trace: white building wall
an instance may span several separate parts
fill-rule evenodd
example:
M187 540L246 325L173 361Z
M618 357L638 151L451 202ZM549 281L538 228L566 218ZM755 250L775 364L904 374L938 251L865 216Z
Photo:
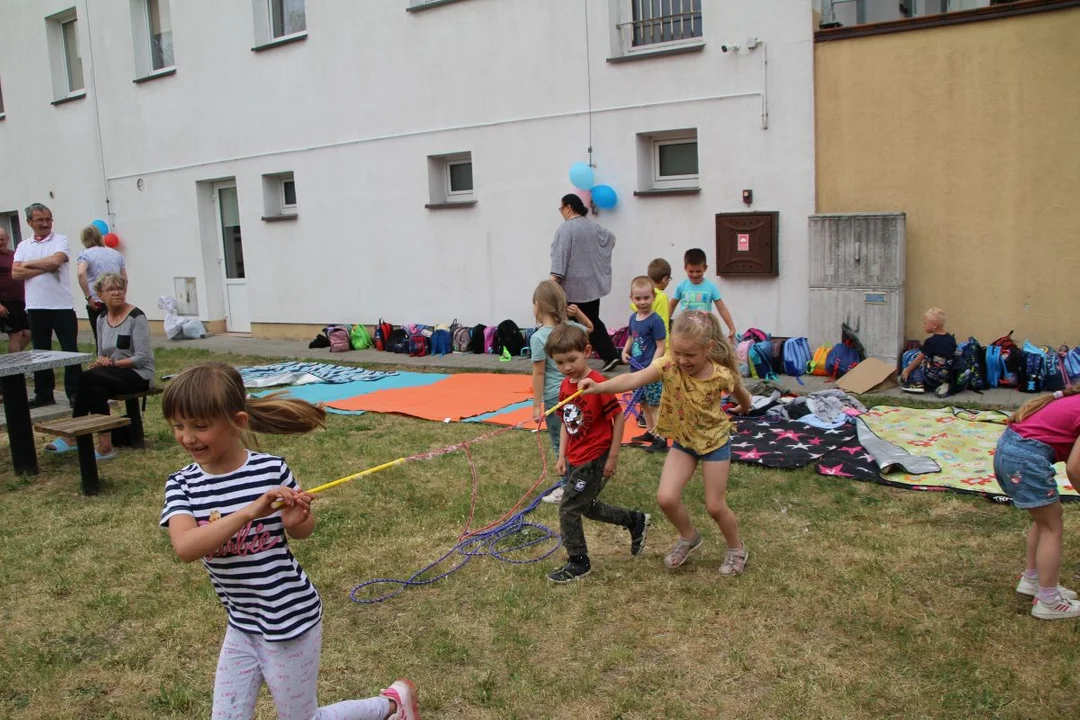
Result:
M89 221L106 215L104 177L99 148L93 86L94 69L86 23L79 21L78 28L87 97L53 106L54 97L45 18L72 7L70 0L11 1L0 3L0 71L5 113L0 125L0 212L18 212L23 239L33 236L25 222L23 211L27 205L39 201L54 210L54 231L69 237L74 255L80 248L78 233ZM73 261L69 266L75 298L81 297L76 281L76 269Z
M171 0L176 74L136 85L130 2L91 3L97 93L88 85L88 100L50 107L42 27L55 2L29 0L0 8L0 24L18 26L19 53L0 45L0 65L9 119L0 126L0 148L35 146L38 163L25 153L16 160L41 186L72 178L72 202L57 208L58 227L70 233L105 212L92 109L99 106L112 223L123 239L132 283L131 299L156 319L156 296L171 293L176 276L197 277L201 318L219 320L224 310L215 243L204 238L212 229L207 180L236 178L253 323L434 322L494 323L507 317L531 325L531 289L547 275L549 243L561 220L556 211L572 162L587 160L591 74L592 142L598 180L617 188L620 206L596 218L617 234L613 295L602 303L604 319L615 327L626 324L628 283L655 256L668 258L680 280L683 251L703 247L714 265L714 214L744 211L741 189L754 189L753 211L780 211L780 277L718 280L740 329L753 325L791 336L807 330L807 218L814 210L811 8L804 0L704 0L703 51L612 64L612 8L621 0L464 0L416 13L405 13L406 0L308 0L306 41L255 53L252 3L239 0ZM637 198L637 133L697 127L701 193L695 196ZM477 204L467 209L429 210L428 155L471 151ZM300 217L294 222L263 223L262 174L294 172ZM29 194L23 184L0 180L0 205ZM768 130L762 123L766 51ZM57 128L64 110L72 111L72 127ZM721 43L743 44L741 52L721 53ZM750 36L765 44L752 52L744 48ZM14 122L26 106L36 120ZM58 148L77 148L85 161Z

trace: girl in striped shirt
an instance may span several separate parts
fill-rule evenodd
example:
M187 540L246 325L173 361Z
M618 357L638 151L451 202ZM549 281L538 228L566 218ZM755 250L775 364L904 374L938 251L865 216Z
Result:
M233 367L218 363L204 363L185 370L172 381L163 395L162 410L178 441L194 461L168 478L161 520L179 557L186 563L201 559L229 620L216 671L212 718L252 719L259 689L266 682L281 719L355 720L418 719L415 687L407 679L398 679L374 698L345 701L319 708L315 695L322 636L322 604L319 594L288 548L288 538L305 539L315 529L310 507L312 496L302 491L283 458L249 450L250 432L289 434L304 433L325 425L324 410L303 401L277 397L247 398L242 379Z

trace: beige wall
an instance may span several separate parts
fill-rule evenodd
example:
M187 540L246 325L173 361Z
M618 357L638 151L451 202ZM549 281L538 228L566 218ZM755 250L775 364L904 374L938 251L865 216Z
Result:
M922 338L921 315L930 306L946 310L949 330L965 337L971 333L985 343L1015 328L1017 337L1042 344L1080 343L1080 112L1080 8L1008 18L817 43L815 54L817 208L819 212L906 211L908 231L906 337Z

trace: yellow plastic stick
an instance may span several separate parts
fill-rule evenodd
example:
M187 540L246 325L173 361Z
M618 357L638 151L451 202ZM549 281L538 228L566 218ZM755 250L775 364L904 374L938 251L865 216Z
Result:
M584 390L579 390L569 396L565 399L561 401L553 407L545 411L544 416L549 415L557 410L567 403L581 395Z
M333 481L306 491L311 494L318 493L349 481L387 469L405 462L407 458L402 457L397 459Z
M409 458L401 457L396 459L335 480L305 491L310 494L315 494L329 489L364 476L370 475L403 463ZM544 412L544 416L549 415L557 410L565 404L582 394L582 389L574 393L553 407ZM285 503L277 501L271 505L275 509L280 507Z

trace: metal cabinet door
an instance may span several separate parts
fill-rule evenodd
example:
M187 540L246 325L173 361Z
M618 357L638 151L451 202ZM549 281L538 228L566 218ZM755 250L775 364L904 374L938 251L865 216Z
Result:
M841 341L841 324L845 322L855 330L868 355L892 364L896 363L903 344L903 326L904 290L835 289L810 288L810 339L814 347L824 344L831 345Z
M809 265L810 287L831 288L841 287L900 288L904 286L906 278L905 214L901 213L880 213L876 214L813 215L809 217L810 242Z

